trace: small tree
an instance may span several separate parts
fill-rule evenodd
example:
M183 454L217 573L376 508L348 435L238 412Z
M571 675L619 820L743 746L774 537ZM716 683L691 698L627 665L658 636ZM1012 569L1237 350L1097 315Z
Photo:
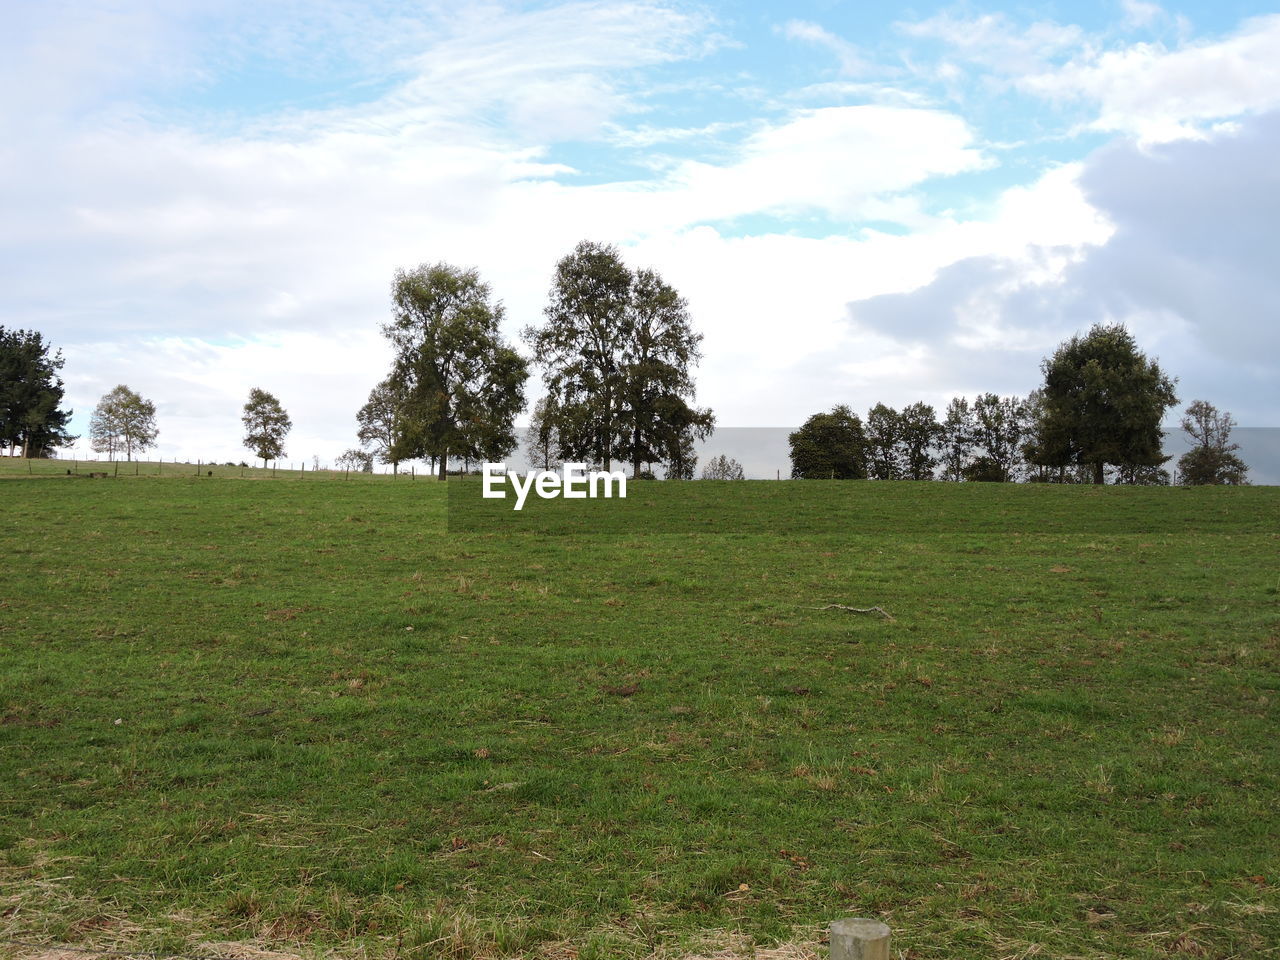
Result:
M704 468L702 474L702 479L713 480L744 480L745 476L743 468L740 462L733 458L720 454L710 459Z
M1185 485L1206 485L1217 484L1246 485L1248 466L1233 452L1239 449L1238 444L1230 442L1230 435L1236 424L1232 415L1205 401L1196 400L1188 406L1181 421L1181 428L1196 444L1178 460L1179 481Z
M347 450L337 458L335 462L338 467L365 473L373 473L373 455L368 451L356 448L352 448Z
M838 405L829 413L821 413L811 416L800 429L789 435L793 479L867 479L866 439L860 418L847 405Z
M91 417L90 436L93 449L113 459L116 453L123 450L130 461L135 450L141 452L154 445L158 436L155 420L155 405L122 383L101 398Z
M560 455L556 410L552 398L544 397L535 402L526 436L526 452L531 465L544 470L551 470L561 465L562 459Z
M357 413L357 439L380 462L391 465L394 473L398 473L398 463L414 456L414 445L405 411L407 397L402 384L394 378L389 378L374 386L367 401Z
M285 454L284 441L293 423L277 398L268 392L254 387L243 409L242 422L246 431L243 444L263 461L264 468L269 460L276 460Z

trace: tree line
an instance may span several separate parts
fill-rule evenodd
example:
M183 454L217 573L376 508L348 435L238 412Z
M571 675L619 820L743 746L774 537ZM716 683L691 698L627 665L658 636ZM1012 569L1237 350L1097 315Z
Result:
M1124 325L1099 325L1066 341L1040 364L1044 383L1026 398L989 393L953 399L941 416L925 402L898 410L877 402L863 419L845 404L814 415L789 437L792 477L830 479L1170 483L1161 424L1176 400L1174 381L1140 351ZM716 421L711 410L693 404L702 336L693 329L686 300L654 270L628 268L616 247L583 240L556 265L541 325L527 325L520 333L542 375L544 395L533 407L525 448L530 461L546 470L568 460L611 469L617 461L642 478L659 465L671 480L695 477L695 442L709 437ZM452 465L464 471L484 460L501 461L518 446L515 418L525 409L530 363L500 333L506 311L476 270L437 262L394 273L391 318L381 329L394 348L394 363L356 414L358 446L343 453L338 465L370 470L376 460L397 469L404 461L426 459L443 479ZM0 448L40 458L77 440L67 430L72 411L62 411L64 359L36 331L0 329ZM1247 469L1229 438L1236 421L1204 400L1190 404L1181 423L1194 445L1176 464L1181 483L1246 483ZM99 452L128 459L156 444L155 404L121 384L100 399L89 423L91 445ZM283 456L292 421L276 396L255 386L242 410L243 444L266 464ZM743 479L742 464L721 455L706 464L704 479Z
M931 405L918 401L898 411L879 402L868 411L865 421L845 404L812 416L789 439L793 478L1088 483L1169 484L1173 478L1164 465L1171 458L1162 452L1164 415L1177 401L1173 381L1137 348L1134 338L1124 326L1098 324L1085 335L1070 338L1042 363L1043 385L1024 398L984 393L972 400L954 397L940 418ZM1246 483L1247 468L1229 439L1235 420L1206 401L1194 401L1180 423L1194 445L1177 463L1178 480L1186 485Z

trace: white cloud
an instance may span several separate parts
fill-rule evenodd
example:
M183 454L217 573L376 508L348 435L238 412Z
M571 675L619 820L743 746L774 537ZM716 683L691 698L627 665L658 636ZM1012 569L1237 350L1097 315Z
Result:
M1164 11L1158 4L1149 2L1145 0L1121 0L1121 5L1124 12L1124 24L1127 28L1134 29L1146 27L1155 22L1165 15Z
M931 178L982 169L992 163L975 144L975 135L960 117L943 111L874 105L862 105L806 110L787 122L765 127L746 140L737 161L723 166L694 161L681 164L659 190L677 223L725 219L757 213L820 214L851 223L861 217L886 215L883 198L914 187Z
M1039 21L1026 26L1019 26L1000 13L967 18L943 12L922 21L897 23L897 28L904 34L913 38L938 40L944 43L952 56L965 62L981 66L999 74L1018 75L1040 69L1048 61L1067 50L1078 48L1084 40L1084 32L1075 25L1062 25L1049 21Z
M1280 14L1247 20L1237 32L1224 39L1191 43L1169 50L1159 43L1138 43L1118 50L1086 52L1062 67L1021 78L1020 89L1059 102L1083 101L1095 104L1098 112L1090 126L1097 130L1135 134L1148 143L1202 135L1199 125L1206 121L1262 112L1280 105Z
M782 34L788 38L822 47L834 54L839 62L841 75L851 76L866 72L869 66L854 45L812 22L794 19L787 22L781 29Z

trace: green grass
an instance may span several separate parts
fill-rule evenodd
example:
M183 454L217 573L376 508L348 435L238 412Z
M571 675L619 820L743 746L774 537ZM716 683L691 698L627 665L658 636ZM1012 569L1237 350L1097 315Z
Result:
M553 531L449 532L444 484L307 475L306 483L222 478L0 479L0 937L174 951L214 939L392 957L637 957L676 952L711 935L811 942L837 916L883 916L910 958L1264 956L1280 941L1280 749L1276 746L1280 681L1280 490L1091 489L852 483L651 484L631 496L655 522L625 535L568 536ZM659 532L737 502L756 520L747 534ZM894 620L815 608L826 603L885 607ZM1098 510L1123 518L1114 532L1099 531ZM829 517L828 532L794 517Z

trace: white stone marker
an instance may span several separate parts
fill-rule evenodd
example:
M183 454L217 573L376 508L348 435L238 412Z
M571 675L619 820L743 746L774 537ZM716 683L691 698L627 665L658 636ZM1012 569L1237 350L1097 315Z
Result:
M830 960L889 960L890 927L878 920L865 918L849 918L831 922L829 934Z

